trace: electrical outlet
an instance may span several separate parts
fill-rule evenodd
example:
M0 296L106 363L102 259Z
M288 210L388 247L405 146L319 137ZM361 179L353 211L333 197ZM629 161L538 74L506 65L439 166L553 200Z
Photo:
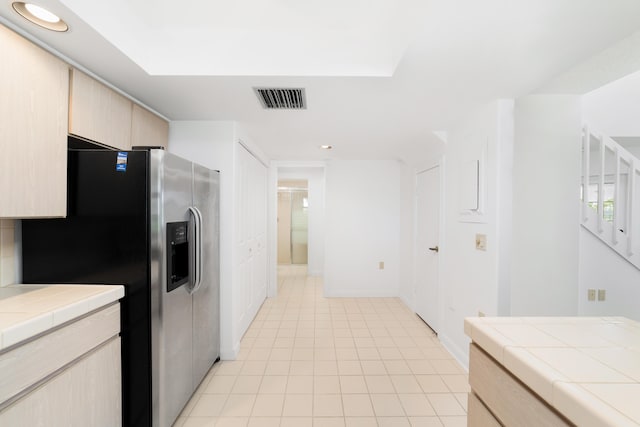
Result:
M486 235L484 234L476 234L475 241L476 248L477 250L486 251Z
M605 301L606 299L606 290L602 289L599 289L598 292L598 301Z
M594 289L588 289L588 301L595 301L596 297L596 290Z
M478 311L478 317L484 317L487 315L482 311Z
M384 263L385 262L381 261L379 263L379 268L380 270L384 270Z

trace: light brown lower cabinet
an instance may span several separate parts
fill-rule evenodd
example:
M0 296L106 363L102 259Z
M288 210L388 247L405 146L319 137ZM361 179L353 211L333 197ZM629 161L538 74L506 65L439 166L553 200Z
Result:
M0 391L0 426L69 426L117 427L122 425L121 370L121 343L119 335L119 305L115 304L98 311L35 339L0 354Z
M468 427L502 426L511 427L546 427L573 426L563 416L558 413L541 398L479 347L472 343L470 349L469 382L472 390L469 394Z

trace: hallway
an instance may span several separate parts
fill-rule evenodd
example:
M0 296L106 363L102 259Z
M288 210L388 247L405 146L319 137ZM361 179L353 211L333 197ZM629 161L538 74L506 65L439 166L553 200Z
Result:
M306 277L306 266L278 266L278 297L267 299L242 340L238 360L221 362L215 365L174 425L180 427L215 426L283 427L366 426L466 426L467 374L441 345L428 327L397 298L323 298L322 278Z

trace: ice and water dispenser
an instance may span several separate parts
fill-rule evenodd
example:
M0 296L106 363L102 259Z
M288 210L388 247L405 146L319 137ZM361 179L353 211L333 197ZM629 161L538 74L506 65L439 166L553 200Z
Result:
M189 281L189 251L188 228L188 222L174 222L166 224L167 242L167 293L181 286Z

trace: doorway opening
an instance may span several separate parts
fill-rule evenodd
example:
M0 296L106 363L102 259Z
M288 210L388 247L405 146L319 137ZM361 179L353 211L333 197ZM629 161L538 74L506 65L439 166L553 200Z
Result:
M278 208L277 220L278 224L277 239L278 254L277 257L279 265L308 265L308 211L309 207L308 186L308 180L278 180Z

